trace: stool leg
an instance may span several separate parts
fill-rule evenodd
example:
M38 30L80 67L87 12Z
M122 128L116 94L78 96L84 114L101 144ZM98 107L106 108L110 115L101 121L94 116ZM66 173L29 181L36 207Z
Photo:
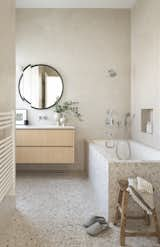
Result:
M145 224L149 226L150 224L150 216L145 212L147 211L144 211L145 217L144 216Z
M119 216L119 207L122 203L122 192L123 194L122 190L119 191L118 200L118 205L116 207L116 211L114 219L114 225L117 225L118 224Z
M119 216L119 210L117 205L116 207L116 211L114 219L114 225L117 225L118 224Z
M122 203L122 210L121 219L120 234L120 244L121 246L125 246L125 238L126 222L126 215L128 203L128 197L129 195L127 191L125 191L123 192Z
M153 211L153 217L155 225L155 229L158 237L158 241L160 244L160 229L157 215L156 210L155 208Z

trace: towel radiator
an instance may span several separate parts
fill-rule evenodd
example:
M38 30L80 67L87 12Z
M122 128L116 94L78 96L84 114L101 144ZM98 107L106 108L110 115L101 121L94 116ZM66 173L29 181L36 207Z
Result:
M0 202L2 201L7 194L14 195L15 193L15 114L12 110L11 112L6 112L0 113Z

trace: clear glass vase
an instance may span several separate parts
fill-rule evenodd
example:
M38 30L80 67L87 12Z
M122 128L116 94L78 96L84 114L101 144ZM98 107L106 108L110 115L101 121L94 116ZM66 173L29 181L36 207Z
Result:
M61 124L60 120L61 118L61 113L56 112L54 116L56 123L57 126L60 126Z
M61 126L65 126L66 120L66 116L63 112L63 114L61 114L60 120L60 124Z

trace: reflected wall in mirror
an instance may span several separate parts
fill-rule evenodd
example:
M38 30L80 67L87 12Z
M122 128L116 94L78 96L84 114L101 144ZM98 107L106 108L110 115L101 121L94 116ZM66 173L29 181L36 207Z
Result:
M29 65L24 68L19 80L19 84L18 86L20 97L25 101L30 104L32 108L39 109L45 109L49 108L53 106L61 99L63 92L64 87L62 78L58 71L54 68L48 65L38 64L36 65Z

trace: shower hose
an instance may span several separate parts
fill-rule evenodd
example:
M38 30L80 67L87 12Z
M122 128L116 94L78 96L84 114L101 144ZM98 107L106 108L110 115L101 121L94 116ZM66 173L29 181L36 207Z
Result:
M125 159L127 160L131 159L131 146L129 141L127 139L126 141L128 149L128 155ZM115 152L116 150L116 155L119 160L122 160L125 158L121 157L120 153L119 155L119 147L120 141L117 141L116 148Z

